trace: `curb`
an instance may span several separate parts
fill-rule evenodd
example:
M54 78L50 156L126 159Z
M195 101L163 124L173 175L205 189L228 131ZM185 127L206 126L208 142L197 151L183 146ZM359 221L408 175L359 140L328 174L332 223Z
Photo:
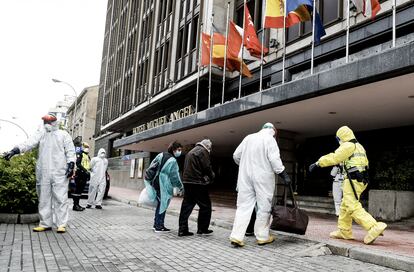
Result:
M392 253L363 248L338 242L306 238L300 235L271 230L271 232L282 236L294 238L298 240L323 244L331 250L332 254L349 258L390 268L405 271L414 272L414 257L399 255ZM154 210L154 208L149 206L141 205L136 201L123 199L117 197L111 196L111 199L120 202L145 209ZM226 221L218 219L211 219L211 225L228 229L232 229L232 224ZM173 211L167 211L167 214L175 216L179 216L179 212ZM190 217L189 220L197 223L197 218Z

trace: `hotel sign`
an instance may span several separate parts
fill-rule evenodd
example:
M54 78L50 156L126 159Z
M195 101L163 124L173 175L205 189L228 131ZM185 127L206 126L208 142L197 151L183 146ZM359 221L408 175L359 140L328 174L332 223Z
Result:
M193 114L194 114L194 108L190 105L183 108L166 115L160 117L143 124L139 126L134 128L133 131L134 134L142 132L153 128L158 127L167 123L187 117Z

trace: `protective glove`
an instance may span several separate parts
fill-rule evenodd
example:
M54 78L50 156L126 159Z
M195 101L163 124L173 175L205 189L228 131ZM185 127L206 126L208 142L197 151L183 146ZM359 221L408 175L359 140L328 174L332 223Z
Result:
M69 162L67 165L66 174L65 172L66 177L70 178L71 177L74 175L74 166L75 166L74 162Z
M309 166L309 172L311 172L317 167L319 167L318 162L314 163Z
M20 154L20 152L19 148L16 147L14 148L5 155L4 158L5 159L8 161L15 155Z
M285 184L286 185L287 185L291 184L291 180L289 176L285 170L282 171L282 172L277 175L282 178Z

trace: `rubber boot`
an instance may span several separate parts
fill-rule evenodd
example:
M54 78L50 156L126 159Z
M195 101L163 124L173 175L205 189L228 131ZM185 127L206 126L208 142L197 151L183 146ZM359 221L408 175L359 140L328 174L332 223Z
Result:
M347 231L339 229L338 230L331 232L330 235L331 238L339 239L352 240L354 239L352 232L352 230Z
M366 236L364 238L364 243L367 244L371 244L383 233L387 226L385 223L381 222L377 222L368 232Z
M51 227L45 227L39 226L32 229L34 230L32 231L37 232L42 232L46 231L51 230Z
M236 239L232 238L230 238L231 245L233 245L235 247L243 247L245 245L243 241L240 241Z
M264 245L269 244L274 242L275 238L274 236L270 235L269 234L269 238L266 240L257 240L257 244L260 245Z
M73 203L74 201L73 210L76 211L82 211L86 209L82 207L79 204L80 197L78 196L73 196Z

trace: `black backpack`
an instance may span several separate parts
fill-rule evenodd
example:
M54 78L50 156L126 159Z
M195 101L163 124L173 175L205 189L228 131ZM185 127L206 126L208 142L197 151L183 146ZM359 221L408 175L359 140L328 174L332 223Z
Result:
M144 178L151 183L151 185L158 175L160 171L168 159L172 157L172 155L171 154L167 152L163 152L163 156L161 160L162 161L155 160L155 159L151 162L150 166L146 169Z

